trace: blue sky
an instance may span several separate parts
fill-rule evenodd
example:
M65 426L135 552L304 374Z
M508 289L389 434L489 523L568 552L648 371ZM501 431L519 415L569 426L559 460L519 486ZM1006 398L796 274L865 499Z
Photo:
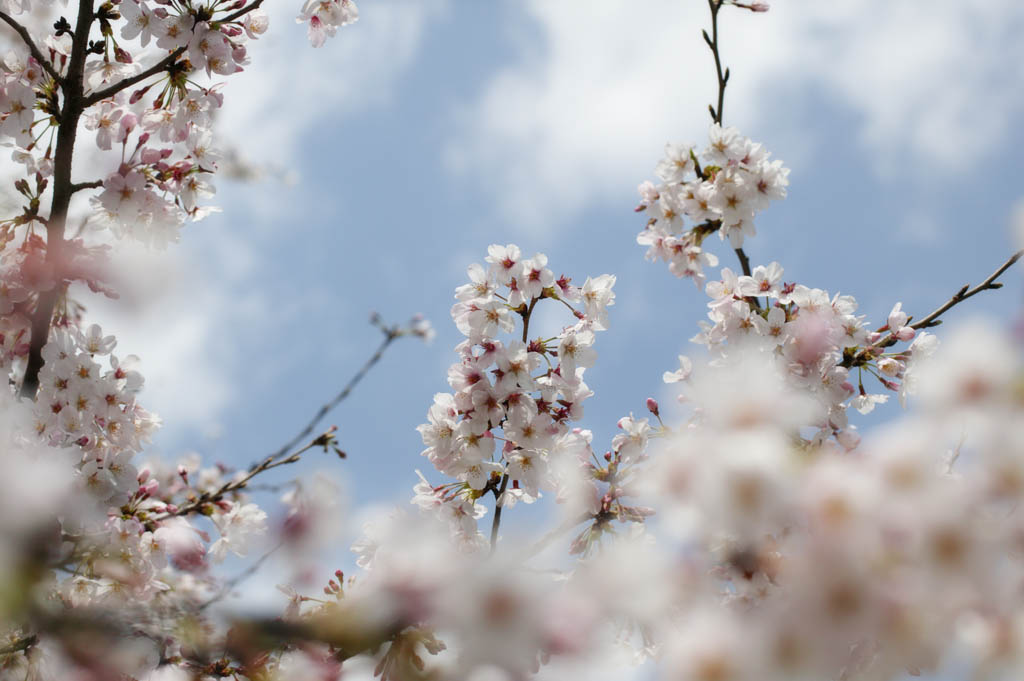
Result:
M428 472L417 431L435 392L449 390L444 378L460 336L449 319L453 290L491 243L517 243L526 253L546 252L552 269L578 280L608 272L618 277L610 330L600 335L583 426L595 432L595 447L607 447L619 416L643 412L647 396L665 397L661 373L673 369L706 311L706 295L646 260L634 240L643 220L633 213L637 183L650 178L666 141L706 143L709 103L715 94L712 64L699 32L707 23L705 3L655 0L620 2L365 0L361 19L317 52L309 48L287 2L271 8L272 31L251 49L254 66L228 83L222 128L242 156L265 171L259 182L218 181L222 213L184 230L182 244L139 268L138 286L150 309L97 305L99 319L120 337L120 351L142 355L147 381L143 402L166 418L154 450L171 457L195 449L207 460L242 466L279 447L345 382L380 341L367 319L372 309L397 322L423 312L439 331L432 346L406 339L396 344L351 398L330 417L350 458L343 463L314 453L295 472L329 467L344 478L351 505L408 500L418 467ZM779 260L788 280L858 297L861 313L880 324L896 300L921 317L963 284L982 280L1014 250L1008 221L1023 193L1020 120L1024 110L1024 7L1017 0L959 1L867 0L842 6L805 0L778 0L766 16L725 9L722 18L723 59L733 68L724 117L790 167L790 197L762 214L748 252L755 264ZM1005 290L983 294L949 315L949 324L982 312L1009 320L1020 318L1021 271L1009 273ZM730 250L714 244L723 264L737 269Z

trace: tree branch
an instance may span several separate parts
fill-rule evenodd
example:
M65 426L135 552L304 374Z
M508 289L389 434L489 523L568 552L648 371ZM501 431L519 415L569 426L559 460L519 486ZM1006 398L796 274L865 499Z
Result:
M147 69L134 76L124 79L104 89L95 92L87 96L84 101L86 107L92 106L98 102L113 96L119 92L148 78L170 68L185 51L186 47L179 47L166 57Z
M1024 251L1019 251L1014 254L979 285L973 288L969 288L969 284L964 286L959 290L945 303L924 318L910 325L912 329L919 330L933 327L942 323L939 317L953 307L982 291L1002 288L1002 283L995 282L997 278L1024 256ZM849 368L862 365L876 355L876 351L894 345L898 340L893 330L890 330L890 334L884 339L867 348L862 349L854 355L844 358L840 365Z
M93 93L86 98L86 107L108 98L127 88L136 84L171 67L186 50L186 47L179 47L151 67L133 76ZM257 0L222 19L215 20L219 23L229 23L238 19L261 6L264 0Z
M38 637L35 635L29 635L19 639L7 646L0 648L0 656L9 655L18 652L22 652L35 645L38 641Z
M213 604L223 599L230 594L233 589L253 575L265 564L267 560L283 546L283 543L279 543L266 552L249 567L229 580L224 582L219 592L198 606L199 611L204 610Z
M493 518L490 539L490 552L493 554L496 549L496 545L500 526L502 511L502 506L500 502L501 496L506 490L509 479L507 471L502 477L499 488L493 490L495 495L495 510ZM523 321L522 342L527 344L530 319L537 303L541 298L533 298L526 311L522 313Z
M44 56L32 39L27 29L6 13L0 10L0 19L9 25L18 34L29 49L31 55L50 76L60 84L61 80L60 75L48 60Z
M496 545L500 526L502 511L503 507L500 502L501 496L506 490L509 479L508 473L504 473L500 483L500 487L494 491L496 501L490 537L490 552L493 554L496 549Z
M919 330L933 327L942 323L938 318L952 307L983 291L1002 287L1002 283L996 283L996 279L1020 259L1024 255L1024 251L1018 251L1013 255L985 280L976 287L969 289L969 284L965 285L944 304L922 319L910 325L914 329Z
M64 101L59 118L56 148L54 156L53 191L50 213L47 223L46 262L54 267L61 279L50 290L39 293L31 321L31 334L27 364L20 392L22 398L34 399L38 386L38 375L43 365L42 350L48 339L49 331L57 301L64 291L62 267L65 229L68 211L73 193L71 175L77 129L80 118L87 105L84 101L84 72L91 26L95 18L92 0L79 0L78 12L66 77L63 82Z
M164 520L171 517L185 515L200 510L203 505L221 500L225 495L244 488L251 479L264 472L280 466L298 462L302 454L312 448L319 445L320 438L293 453L285 458L268 457L249 469L246 475L239 479L224 484L214 492L205 492L193 501L186 504L153 519L155 521Z
M724 100L725 92L730 76L730 72L728 68L723 69L720 55L718 37L718 14L722 4L722 0L708 0L711 16L712 32L710 37L706 31L701 32L705 41L712 53L715 64L718 89L717 108L713 105L709 105L709 109L713 122L721 126L723 119ZM750 261L744 250L740 247L734 249L744 275L751 276ZM756 298L748 299L756 308L760 310L760 303ZM700 171L697 165L701 179L707 179Z
M716 110L712 105L709 108L713 121L721 126L723 118L724 95L729 76L728 68L723 72L719 51L717 19L719 10L721 6L721 0L708 0L712 22L712 34L710 38L705 30L703 33L703 37L711 50L714 58L718 83L718 105Z
M70 191L73 193L86 189L94 188L98 188L103 186L103 180L97 180L93 181L80 183L73 183L70 188Z
M332 410L349 396L358 383L364 378L369 371L382 357L386 349L399 337L406 334L398 327L394 326L390 327L382 326L381 328L384 338L375 352L353 376L339 393L331 400L321 406L311 420L299 433L268 457L272 459L283 455L312 433L317 424Z
M255 0L251 4L226 17L217 20L218 23L229 23L235 21L245 15L261 6L264 0Z

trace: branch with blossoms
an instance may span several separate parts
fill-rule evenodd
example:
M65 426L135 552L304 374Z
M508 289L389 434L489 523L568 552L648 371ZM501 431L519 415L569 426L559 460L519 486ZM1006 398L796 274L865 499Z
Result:
M6 75L6 102L0 133L13 138L28 174L36 177L36 191L20 190L31 200L24 216L4 222L5 243L13 238L12 228L28 223L30 236L35 221L45 226L46 237L35 242L32 252L23 257L42 271L32 278L16 281L16 299L30 319L27 332L26 365L21 382L21 397L33 398L38 390L43 347L70 282L81 279L96 291L104 264L100 253L65 239L65 224L75 193L101 187L105 190L92 200L95 224L111 228L116 236L128 235L148 243L163 244L176 239L177 229L188 219L199 219L208 211L196 202L213 194L213 186L203 179L215 170L218 153L211 147L210 116L223 100L217 86L200 88L192 77L197 72L230 76L249 62L245 40L256 38L267 29L266 17L259 10L263 1L202 4L188 1L154 9L145 1L127 0L119 3L80 1L74 24L61 16L44 42L51 54L48 60L27 28L5 11L0 16L19 36L30 53L22 71ZM100 181L73 182L71 167L79 124L84 119L86 130L95 130L97 147L105 152L120 144L121 157L115 172ZM299 21L310 23L310 38L317 46L338 27L354 21L359 15L352 0L326 0L304 5ZM166 54L146 68L140 68L131 54L136 42L143 49L152 41ZM44 189L53 190L48 215L39 215L39 199ZM146 95L159 85L160 91L150 107L142 105ZM37 120L35 109L46 114ZM138 87L128 98L125 91Z
M943 347L927 332L954 305L998 285L1017 253L978 287L965 287L930 315L915 323L898 302L875 332L857 313L856 299L784 280L781 264L753 265L742 248L760 211L786 195L789 171L760 145L722 124L727 81L718 41L723 7L764 11L764 3L710 0L710 47L718 83L707 147L671 144L640 196L646 223L637 240L677 276L692 278L708 295L708 316L695 339L708 355L664 374L690 412L681 424L665 423L657 400L647 399L648 417L625 416L603 456L579 423L591 392L583 377L596 360L596 332L607 330L615 277L606 274L577 285L513 245L491 245L484 264L471 265L450 314L465 339L419 431L439 485L420 475L411 506L370 521L354 547L359 575L328 574L315 595L285 585L288 604L279 618L208 612L211 606L279 550L303 573L320 574L305 562L317 546L331 545L338 493L327 483L289 486L277 543L232 580L218 580L209 568L230 554L246 558L268 529L268 514L245 496L257 476L293 463L313 447L343 456L333 427L314 437L322 419L346 397L398 336L430 334L418 321L406 329L375 320L384 338L364 366L284 447L240 473L185 457L178 465L135 466L159 420L137 403L143 380L135 357L115 355L116 339L82 320L82 309L66 292L74 280L112 296L99 267L105 248L48 231L67 215L42 211L42 193L58 185L68 213L71 194L93 190L94 223L150 243L171 242L186 219L200 218L217 156L208 122L223 96L219 85L198 86L195 71L228 76L247 60L246 41L264 32L259 3L113 2L96 6L85 0L74 28L62 17L45 42L56 78L31 58L3 76L1 134L13 137L27 174L16 186L26 205L2 226L0 362L31 400L0 394L5 445L0 460L0 496L0 582L19 586L0 593L0 674L39 679L48 668L60 675L164 681L198 677L281 680L348 676L353 656L369 657L382 681L498 675L522 681L550 663L606 672L615 651L657 660L659 677L700 681L829 678L885 680L937 666L945 651L964 644L982 676L1020 670L1024 654L1013 641L1024 603L1014 586L1022 573L1020 522L1012 511L1024 501L1020 351L987 326L952 335ZM76 109L115 170L97 182L71 182L66 114ZM904 398L915 393L916 414L863 444L847 412L867 413L889 396L867 391L864 375ZM511 507L544 496L561 503L554 530L522 544L501 535ZM314 45L356 16L348 0L314 0L301 9ZM704 242L714 232L729 240L742 269L704 273L719 263ZM549 546L571 534L563 550L577 559L549 570L535 565ZM162 55L146 70L134 64L130 48L155 41ZM540 305L567 312L551 329L538 328ZM29 323L48 295L55 299L43 322ZM41 337L40 368L23 371Z
M950 309L982 291L999 289L1004 285L996 280L1024 255L1024 251L1019 251L1013 255L980 284L972 288L967 283L945 303L924 318L911 324L912 317L891 319L887 324L876 331L872 336L875 340L870 346L859 350L849 349L844 352L843 365L848 368L863 366L882 353L885 348L890 347L900 341L908 340L914 336L913 331L931 328L942 324L941 316ZM889 331L888 335L882 335Z

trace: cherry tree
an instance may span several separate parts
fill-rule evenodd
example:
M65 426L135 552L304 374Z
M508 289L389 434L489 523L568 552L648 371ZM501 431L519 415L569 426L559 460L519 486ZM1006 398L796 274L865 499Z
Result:
M1013 254L977 286L965 286L925 315L905 311L897 300L883 323L868 324L853 297L787 280L782 263L753 263L745 250L760 212L786 197L789 169L761 145L725 123L726 92L731 76L721 49L720 20L732 11L767 12L766 3L708 0L710 27L704 34L718 84L706 144L670 143L639 191L640 245L675 276L692 280L710 301L694 341L706 349L663 373L687 409L683 422L664 419L657 400L637 398L647 413L624 415L607 444L582 425L600 335L614 330L614 274L565 274L543 254L506 243L492 244L455 291L451 319L464 338L421 426L427 472L408 471L413 503L371 521L353 547L361 573L352 577L323 566L323 589L314 595L286 587L287 609L261 617L218 611L217 603L265 560L251 553L260 536L302 563L327 539L338 490L318 480L288 489L283 519L273 521L249 494L253 480L319 449L343 457L334 429L319 426L398 338L433 335L425 319L394 326L375 317L382 343L349 383L283 446L242 471L205 466L198 460L142 462L159 420L138 402L144 381L138 357L118 353L118 339L87 318L76 296L118 296L108 276L111 243L131 238L159 250L178 240L181 226L207 216L220 154L214 124L228 78L249 64L249 45L268 29L261 2L79 1L70 19L59 5L4 1L0 17L19 38L0 72L0 133L13 149L18 209L0 224L0 357L10 388L0 396L0 537L0 676L13 679L336 679L366 673L386 679L524 679L534 675L593 675L612 666L651 661L660 676L698 681L847 678L886 679L938 668L952 656L979 678L1016 678L1024 655L1020 502L1024 493L1024 382L1019 349L1005 331L990 325L966 326L942 339L931 331L949 309L999 284L1021 253ZM298 12L314 48L358 17L353 0L309 0ZM502 518L546 496L555 498L553 528L526 540L503 535ZM865 437L849 422L850 408L866 415L893 395L908 408L903 418ZM227 580L214 567L230 555L249 559L248 571ZM537 325L540 305L565 315L556 329ZM720 266L722 248L740 269Z

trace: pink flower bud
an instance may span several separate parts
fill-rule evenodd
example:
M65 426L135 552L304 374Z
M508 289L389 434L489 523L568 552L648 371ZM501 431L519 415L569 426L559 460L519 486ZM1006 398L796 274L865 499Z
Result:
M649 411L656 416L660 415L659 414L659 407L658 403L655 399L651 398L647 398L646 405Z
M902 326L896 333L896 337L901 341L908 341L913 339L916 335L916 331L912 327L908 326Z

